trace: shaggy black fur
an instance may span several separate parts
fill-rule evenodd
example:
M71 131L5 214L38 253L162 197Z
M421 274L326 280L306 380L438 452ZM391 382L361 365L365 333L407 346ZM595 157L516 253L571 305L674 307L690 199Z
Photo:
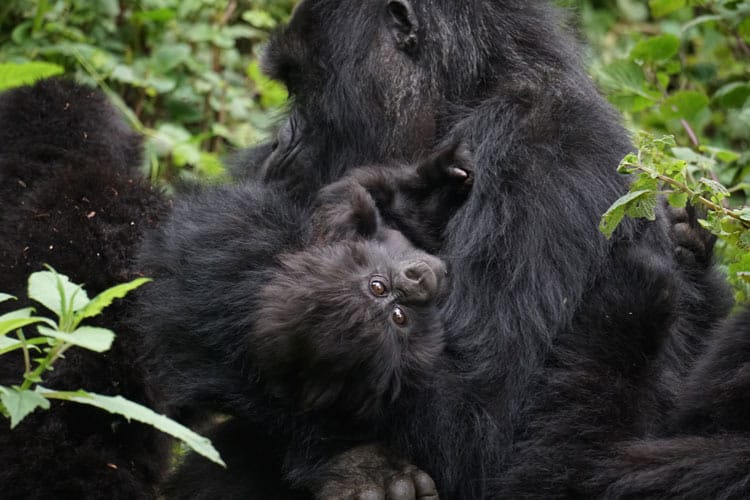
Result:
M381 428L370 428L372 438L386 442L432 475L445 499L587 496L604 495L611 484L599 474L607 459L632 439L668 433L667 419L713 324L727 313L730 301L725 286L710 268L710 247L704 258L687 259L681 250L675 253L666 218L661 210L656 221L626 221L609 241L597 229L600 216L625 189L627 179L615 173L615 166L632 147L616 115L600 96L580 65L578 46L564 30L564 16L548 2L537 0L410 1L406 0L302 0L288 26L270 42L265 62L268 73L286 83L294 98L288 122L281 129L276 146L264 161L247 167L249 174L286 188L299 200L312 200L318 189L358 165L397 159L414 160L436 145L463 141L474 154L475 184L469 199L448 222L439 254L451 270L451 286L441 311L446 327L446 349L436 386L411 397L412 408ZM294 484L313 485L320 477L329 430L306 427L307 434L323 437L292 442L281 474ZM699 463L707 471L726 464L707 459ZM166 358L185 356L193 349L188 346ZM218 370L207 370L206 376L218 377Z
M425 239L437 243L442 229L429 211L434 207L457 209L468 194L473 177L467 155L455 147L445 148L416 166L364 167L320 191L313 210L303 210L281 191L252 182L213 190L182 200L159 232L145 242L140 264L157 282L143 292L139 321L147 328L156 371L175 407L206 408L246 417L259 428L235 432L273 435L258 442L318 439L306 431L321 426L336 430L337 439L324 447L344 448L337 441L358 442L366 427L392 411L400 394L413 394L428 384L443 346L444 332L436 306L445 289L446 269L441 260L414 247L401 232L390 229L383 220L411 219L411 227ZM210 470L193 456L165 489L172 498L186 498L201 494L187 477L211 475L228 476L222 471ZM226 436L243 426L238 419L216 430L219 447L233 441ZM233 498L236 481L209 489L206 494ZM404 472L425 478L423 489L433 488L431 480L410 466ZM269 450L269 456L284 462L284 447ZM230 462L242 461L242 453L229 449ZM245 480L267 491L254 473Z
M131 261L144 229L153 227L169 208L161 195L138 172L142 156L141 139L124 124L117 112L99 92L62 80L49 80L0 94L0 291L17 295L20 300L0 304L0 313L30 304L25 298L27 276L47 263L76 282L83 283L91 296L110 286L135 277ZM0 428L0 496L11 499L78 498L146 499L154 496L156 486L166 467L167 441L160 432L99 410L71 403L54 405L50 411L36 411L11 432L7 421ZM105 394L119 394L154 407L158 401L137 360L141 339L123 320L130 307L121 301L108 308L98 323L119 333L111 351L103 355L72 348L45 378L45 386L68 390L84 389ZM0 384L21 384L23 365L20 356L4 355L0 364Z

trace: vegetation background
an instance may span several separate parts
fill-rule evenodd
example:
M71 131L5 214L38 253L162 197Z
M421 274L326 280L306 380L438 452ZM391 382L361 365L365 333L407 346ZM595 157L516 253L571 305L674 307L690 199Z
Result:
M229 152L266 139L282 112L287 98L286 89L262 76L258 64L259 51L270 33L288 18L296 0L5 0L0 3L0 89L30 82L40 77L66 73L103 89L147 139L148 161L144 166L153 181L169 188L177 178L219 183L227 178L221 160ZM688 200L706 209L705 225L718 235L720 258L740 302L750 297L750 209L745 207L750 183L750 0L557 0L571 15L571 21L587 45L585 59L603 92L622 113L641 153L625 159L620 170L635 174L632 192L616 203L603 219L602 230L608 234L624 215L652 217L657 194L667 193L670 203L682 207Z

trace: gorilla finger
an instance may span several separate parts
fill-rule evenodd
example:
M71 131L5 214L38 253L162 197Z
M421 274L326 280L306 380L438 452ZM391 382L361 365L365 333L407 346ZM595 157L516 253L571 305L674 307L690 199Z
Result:
M416 492L416 497L419 499L433 499L437 500L438 497L436 485L430 476L427 473L417 470L412 473L412 479Z
M378 488L379 489L370 489L359 493L354 500L386 500L385 493L382 489Z
M470 176L468 171L457 167L450 167L447 171L450 177L454 178L454 179L462 182L468 180Z
M406 477L400 477L388 486L387 499L390 500L416 500L416 496L415 487L411 479Z

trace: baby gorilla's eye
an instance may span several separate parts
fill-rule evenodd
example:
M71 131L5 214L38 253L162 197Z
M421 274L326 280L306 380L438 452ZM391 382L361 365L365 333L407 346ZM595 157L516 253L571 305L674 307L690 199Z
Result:
M384 296L387 292L387 288L384 282L378 279L373 279L370 283L370 287L371 291L375 296L380 297Z
M397 325L402 326L406 324L407 320L406 314L404 312L400 307L395 307L392 313L392 319Z

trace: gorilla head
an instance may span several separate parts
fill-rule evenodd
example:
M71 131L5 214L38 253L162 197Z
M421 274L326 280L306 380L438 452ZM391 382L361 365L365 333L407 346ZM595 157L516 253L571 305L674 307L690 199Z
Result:
M276 149L263 168L265 179L284 180L302 194L336 179L349 167L392 159L413 161L442 141L453 125L502 85L522 88L534 84L539 85L570 68L571 48L567 43L551 44L539 40L561 37L558 20L541 2L513 1L418 2L407 0L303 0L298 6L289 25L272 39L265 54L264 67L268 74L286 84L293 99L292 113L279 133Z
M291 396L306 408L335 408L340 414L370 416L399 395L403 385L426 383L443 346L443 326L437 312L437 303L446 283L446 267L439 259L415 248L398 231L383 229L372 239L345 240L280 256L280 264L261 291L254 335L255 348L251 352L255 364L271 383L274 390Z

